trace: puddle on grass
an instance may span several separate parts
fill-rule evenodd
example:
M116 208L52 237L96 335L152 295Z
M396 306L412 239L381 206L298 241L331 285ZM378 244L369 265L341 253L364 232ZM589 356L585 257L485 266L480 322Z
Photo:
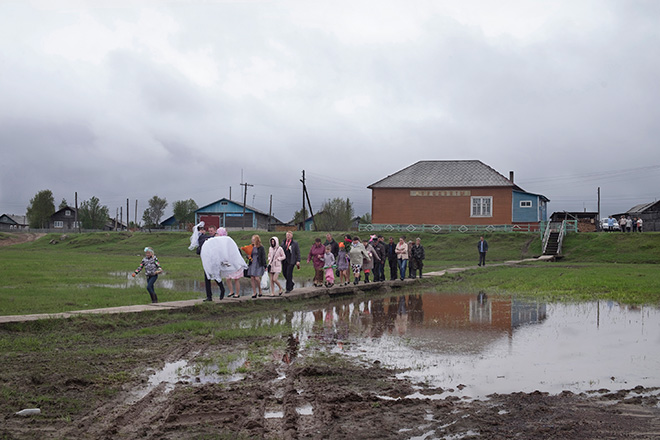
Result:
M620 390L637 386L660 387L660 308L649 306L632 307L610 302L595 302L568 304L533 302L502 296L427 293L418 295L401 295L382 299L336 303L325 308L296 314L292 323L303 329L302 342L310 338L330 350L402 370L399 377L441 388L443 393L436 396L427 396L420 393L408 397L431 398L444 398L450 395L468 398L483 398L492 393L532 392L537 390L554 394L567 390L577 393L597 389Z
M201 366L194 364L194 361L180 360L174 362L166 363L162 369L156 371L149 376L147 386L133 392L130 401L131 404L136 402L143 398L150 392L161 384L165 386L164 393L168 393L174 389L175 385L181 383L195 386L213 383L224 383L235 382L244 379L244 375L240 373L235 373L237 369L244 365L248 355L244 355L227 364L226 368L229 374L220 374L218 365L207 365Z

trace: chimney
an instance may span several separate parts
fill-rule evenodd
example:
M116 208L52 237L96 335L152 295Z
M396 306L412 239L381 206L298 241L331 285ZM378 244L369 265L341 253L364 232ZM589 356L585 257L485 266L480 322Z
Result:
M509 180L512 182L510 183L514 183L514 171L509 171Z

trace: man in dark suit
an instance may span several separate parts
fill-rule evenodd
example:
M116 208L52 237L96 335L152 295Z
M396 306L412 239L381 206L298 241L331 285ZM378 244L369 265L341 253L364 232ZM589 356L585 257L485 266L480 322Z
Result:
M479 241L477 245L477 247L479 254L479 262L478 266L485 266L486 252L487 254L488 249L488 245L487 241L485 241L483 236L481 236Z
M395 250L396 248L396 243L394 243L393 237L389 237L389 241L386 246L387 258L389 263L390 271L390 280L396 280L398 277L398 271L399 273L397 257Z
M300 252L298 244L293 238L293 232L287 231L285 240L284 240L281 245L284 250L286 258L282 262L282 271L286 281L286 289L285 293L289 293L294 289L293 274L294 266L300 269Z
M204 234L203 232L203 227L201 227L200 232L202 232L198 239L199 245L196 251L197 254L200 255L202 247L205 241L215 236L217 231L216 227L213 224L208 227L208 233ZM212 301L212 293L211 282L207 276L205 271L204 273L205 289L207 298L203 301L210 302ZM222 281L216 281L220 289L220 294L219 298L221 301L224 297L225 291Z

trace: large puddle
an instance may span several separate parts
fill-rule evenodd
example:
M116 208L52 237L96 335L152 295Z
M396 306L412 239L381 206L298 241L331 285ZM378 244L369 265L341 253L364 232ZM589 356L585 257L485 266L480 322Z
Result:
M454 395L461 397L482 398L492 393L531 392L536 390L552 393L568 390L574 392L604 389L612 390L629 389L637 386L656 387L660 385L660 310L656 307L630 307L611 302L594 302L574 304L550 304L526 301L510 297L458 294L425 293L418 295L403 295L380 299L337 303L323 309L295 314L293 324L301 329L302 342L312 337L333 352L341 352L390 367L403 369L399 376L446 390L438 398Z
M637 386L660 387L660 309L652 306L631 307L611 302L592 302L572 304L535 302L511 297L428 292L373 299L344 299L319 309L297 312L280 313L257 320L243 320L239 327L252 328L270 325L283 325L292 328L286 350L273 353L273 359L288 365L297 356L305 356L313 350L326 350L359 358L364 361L398 369L398 377L444 390L433 396L418 394L406 397L443 398L450 396L481 399L493 393L532 392L536 390L556 394L566 390L578 393L590 391L631 389ZM140 397L163 382L171 386L179 382L194 384L240 380L243 376L237 373L247 355L242 355L218 369L218 361L200 369L197 359L175 362L151 375L148 387L135 397Z

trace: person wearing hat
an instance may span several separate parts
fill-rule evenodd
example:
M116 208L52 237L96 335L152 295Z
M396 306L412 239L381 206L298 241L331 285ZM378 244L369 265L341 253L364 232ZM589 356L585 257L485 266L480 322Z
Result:
M340 242L338 245L338 255L336 260L337 268L339 272L340 286L344 285L348 285L350 280L349 275L349 257L344 242Z
M147 290L153 303L159 303L154 289L154 285L158 278L158 274L162 273L162 269L154 253L153 249L149 247L144 247L145 256L137 269L133 272L132 276L134 277L143 269L145 270L145 274L147 278Z

